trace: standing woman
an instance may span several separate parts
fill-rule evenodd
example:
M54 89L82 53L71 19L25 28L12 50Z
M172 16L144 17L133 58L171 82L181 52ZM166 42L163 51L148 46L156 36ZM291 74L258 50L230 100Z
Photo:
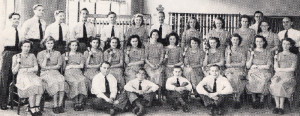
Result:
M273 113L277 114L278 113L282 115L283 113L284 115L284 104L285 98L291 98L293 93L294 93L296 84L294 71L296 70L297 60L297 55L298 51L296 47L295 46L295 41L289 38L286 38L282 40L282 52L281 52L277 55L275 55L274 60L274 68L276 72L272 79L271 78L270 92L274 97L275 99L276 107L273 111Z
M144 45L147 41L148 43L148 32L145 25L144 21L143 16L142 14L138 14L134 15L134 17L132 21L133 26L128 29L125 35L127 40L128 39L129 39L130 36L134 35L138 35L143 44Z
M16 86L18 89L18 94L20 98L29 98L29 112L33 115L38 115L38 116L42 115L41 111L40 110L40 103L41 97L44 91L43 84L42 86L42 81L37 75L38 67L37 60L34 54L30 53L29 53L31 49L33 44L30 40L25 40L20 43L20 44L22 51L22 52L13 56L13 60L12 69L13 74L17 74L17 81Z
M220 43L222 48L225 49L227 45L226 44L228 43L226 43L229 38L230 40L230 33L224 29L225 27L225 23L224 19L223 19L220 17L216 17L214 21L213 27L215 28L208 33L208 38L211 37L216 37L220 39Z
M255 37L254 50L249 53L248 52L246 66L249 69L247 77L248 82L246 86L247 90L248 93L252 94L253 108L256 109L263 106L264 98L264 96L268 94L268 89L269 85L268 84L271 78L270 66L272 65L272 57L271 52L266 49L267 45L267 40L262 36L258 35ZM259 95L260 96L260 100L256 100L259 99L255 96Z
M50 36L48 36L43 42L43 46L46 47L46 50L44 50L38 53L37 60L38 58L38 62L41 68L41 72L40 76L41 78L45 83L45 88L51 97L52 95L53 97L54 105L53 112L57 114L59 113L63 113L64 111L63 107L62 105L64 96L65 88L65 80L64 76L58 71L61 69L62 63L62 57L59 51L54 50L55 43L55 39Z
M145 52L143 48L142 47L142 43L138 35L132 35L128 38L127 47L125 57L126 68L125 72L126 78L125 77L126 83L130 81L131 80L136 78L136 75L141 67L143 66L145 58Z
M254 20L252 21L252 25L248 28L254 29L257 35L259 33L258 30L260 26L259 27L259 22L260 24L263 19L264 19L263 14L261 11L256 11L254 14Z
M83 75L82 70L84 67L84 63L85 63L83 54L79 52L78 53L79 43L77 40L71 40L67 45L69 50L68 51L70 52L66 52L64 56L65 56L65 63L64 61L65 67L65 78L69 85L70 91L69 89L68 97L72 99L74 99L75 104L74 105L74 110L77 111L83 111L84 109L83 102L82 102L84 98L87 94L87 86L85 82L86 82L86 77Z
M271 27L269 22L265 20L264 20L259 23L258 34L265 37L268 43L267 49L268 49L272 52L278 50L279 45L280 41L278 35L272 32L271 31Z
M187 79L192 85L194 93L196 88L196 87L203 78L204 76L202 69L203 61L204 57L204 52L200 49L200 45L201 43L199 39L194 37L192 37L191 40L189 47L183 54L184 54L184 65L185 63L184 71L184 75Z
M201 32L199 31L200 27L200 25L196 18L195 17L191 17L188 21L186 30L183 32L182 36L181 47L184 48L189 45L190 45L190 39L193 37L197 38L201 41L200 42L203 40L203 36ZM201 44L200 44L200 46L203 46ZM199 47L201 48L203 47L201 47Z
M168 34L166 40L167 38L167 46L165 48L165 58L164 56L166 71L165 69L166 79L173 76L173 67L175 66L179 66L183 65L183 52L181 47L177 46L179 42L179 37L177 33L175 32L171 32L173 33Z
M85 62L85 66L84 75L87 79L86 78L88 88L90 91L92 82L94 76L99 73L100 65L102 64L103 60L103 54L102 50L99 49L100 43L100 39L92 37L91 38L90 44L91 48L89 47L88 46L87 51L84 52L84 56L86 60Z
M246 56L246 52L244 48L240 46L242 39L238 34L234 33L231 38L228 46L225 51L225 60L226 64L225 65L227 69L223 72L225 72L225 75L229 81L233 89L234 97L233 96L234 104L234 108L237 109L241 108L240 99L241 94L244 92L245 85L246 83L241 79L244 79L245 75Z
M125 85L125 82L123 72L123 62L124 64L123 57L123 50L120 49L121 46L119 38L113 37L112 38L108 40L108 48L104 53L104 61L106 61L110 63L111 65L110 69L110 73L117 79L118 85L118 90L122 90Z
M153 29L150 33L150 42L145 45L145 63L146 63L144 67L145 67L145 69L149 75L150 76L150 80L161 87L163 87L163 81L164 83L163 76L162 76L164 68L162 64L163 63L164 55L164 49L162 44L157 42L157 41L159 37L159 32L157 29ZM162 101L161 100L161 89L159 89L158 92L158 100Z
M208 48L205 52L205 55L203 63L204 69L206 71L204 72L207 77L208 75L206 72L207 72L210 66L214 65L218 65L218 66L222 67L221 70L224 69L224 50L220 48L220 43L219 38L214 37L210 37L208 40Z
M235 33L239 34L242 38L243 40L241 44L241 46L242 46L247 49L250 47L251 47L251 46L253 42L253 38L254 38L256 33L255 30L254 30L250 28L249 29L250 20L248 16L246 15L242 15L240 19L240 28L238 29L233 33Z

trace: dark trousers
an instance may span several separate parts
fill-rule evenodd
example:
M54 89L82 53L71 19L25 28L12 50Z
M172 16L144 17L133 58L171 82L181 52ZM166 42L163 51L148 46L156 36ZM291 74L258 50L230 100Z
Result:
M124 110L126 106L128 103L128 98L125 91L123 91L117 95L116 100L120 101L119 102L118 104L113 104L106 101L102 98L95 98L91 101L93 101L92 104L92 108L96 110L105 110L115 108L113 109L117 108L121 110ZM110 94L106 93L104 94L108 97L110 97Z
M170 104L173 105L178 105L179 102L181 105L186 105L187 99L188 101L189 91L184 91L180 93L176 91L168 91L167 94L167 98Z
M148 102L152 102L155 94L154 92L148 93L141 95L138 94L133 92L127 92L127 95L131 104L135 103L133 102L137 100L138 100L138 99L142 101L145 100Z
M17 51L12 51L4 50L4 52L2 54L1 70L0 75L0 105L2 106L6 106L7 104L8 98L8 94L9 92L8 93L9 84L12 82L13 78L12 69L11 71L12 65L12 59L13 55L17 54Z
M213 106L217 106L217 107L222 105L223 101L224 101L225 95L218 95L219 99L217 100L215 100L205 95L200 94L201 99L203 100L204 104L206 107Z

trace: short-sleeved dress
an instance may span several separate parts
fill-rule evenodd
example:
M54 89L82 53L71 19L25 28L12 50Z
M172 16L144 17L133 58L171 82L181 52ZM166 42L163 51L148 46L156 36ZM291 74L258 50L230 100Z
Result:
M81 69L75 68L77 69L66 69L65 72L65 78L69 85L70 91L69 89L68 96L69 98L73 98L77 96L78 95L82 94L83 95L87 95L87 91L86 78L83 74ZM81 65L79 64L84 63L84 57L82 53L76 52L78 53L74 54L68 56L68 60L66 66L71 65Z
M230 83L233 89L233 93L240 94L242 94L244 91L246 85L246 81L244 81L245 75L246 77L245 66L241 66L243 67L232 67L228 68L224 71L225 75ZM237 63L246 62L246 52L244 48L242 47L237 47L235 51L232 50L230 56L228 56L228 52L230 52L230 49L226 49L225 54L225 59L227 59L227 57L230 57L230 63Z
M140 39L143 43L143 44L147 43L149 39L148 38L148 32L145 26L146 25L141 25L143 26L137 27L134 26L129 28L126 33L126 40L128 40L128 38L132 35L137 35L141 38Z
M219 48L217 48L215 53L208 53L208 63L206 64L212 64L220 62L222 60L224 60L224 48L223 50L220 46ZM224 70L224 66L221 66L221 70L223 71ZM208 67L205 67L205 71L208 71Z
M261 93L265 95L268 94L269 82L271 78L271 73L269 69L250 69L248 72L247 78L248 82L247 82L246 86L248 93ZM261 52L255 51L254 52L254 56L253 60L252 65L267 65L267 64L271 65L272 63L272 57L271 52L265 49L265 50ZM247 57L248 61L250 58L251 57ZM248 56L250 56L250 53L248 53Z
M201 32L194 29L189 29L187 30L182 33L182 37L181 44L185 44L185 47L189 45L190 45L190 41L192 37L196 37L196 38L200 39L201 43L203 40L203 36ZM199 45L201 45L200 47L202 50L202 44Z
M145 59L146 59L151 63L155 65L159 63L160 63L161 60L163 60L164 54L164 49L162 44L160 43L153 44L147 43L145 46ZM157 69L153 69L149 64L145 64L145 69L150 77L150 81L151 81L158 85L162 86L163 84L163 72L164 68L161 64Z
M221 48L225 49L225 47L227 43L226 43L229 38L230 40L230 33L229 32L224 30L223 28L222 31L219 32L214 29L210 31L207 36L210 37L215 37L219 38L221 46L219 47L223 47Z
M99 68L89 68L85 67L84 74L85 77L87 78L86 81L88 88L91 89L92 81L95 75L99 73L99 71L100 73ZM93 54L90 58L89 63L89 65L98 65L102 63L103 61L103 52L100 50L95 51L97 52L93 52ZM85 51L84 54L85 59L87 60L89 56L89 52L87 51Z
M278 35L272 32L268 32L270 33L266 36L265 37L267 41L268 44L267 49L271 49L275 47L275 46L279 46L280 42ZM258 34L263 36L262 33L260 33Z
M166 79L173 76L173 67L167 67L167 65L172 65L176 64L180 62L183 62L183 51L181 47L176 46L175 48L170 48L166 47L165 49L165 53L168 55L168 59L167 57L165 65L166 68L165 72L166 76Z
M124 56L123 55L123 51L120 49L115 49L116 52L112 54L114 55L110 55L109 51L112 51L112 48L107 49L104 53L104 61L108 61L108 60L111 56L111 66L116 65L120 63ZM111 74L117 79L118 83L119 85L120 83L120 87L124 87L125 83L124 75L123 74L123 65L122 67L110 68L110 74Z
M233 32L238 34L242 37L242 41L240 45L241 46L242 46L247 49L248 49L253 42L254 42L254 38L256 34L255 30L254 30L250 28L245 29L247 30L238 29L235 31Z
M58 71L60 70L50 70L41 68L41 71L40 76L44 83L45 89L47 90L48 94L52 96L56 94L56 93L61 91L65 91L65 77ZM47 63L46 66L54 66L58 65L62 66L62 57L59 51L54 51L50 53L50 57L51 58L47 59ZM46 50L44 50L38 53L38 62L40 65L44 62L44 58L46 55Z
M136 65L128 66L129 63L140 61L144 61L145 57L143 56L145 56L145 52L143 48L138 48L134 50L129 48L126 48L128 49L124 51L129 51L129 54L125 54L128 56L125 56L125 61L127 65L125 71L126 79L125 77L126 83L130 81L131 80L136 78L136 73L137 75L138 71L143 65ZM127 58L127 62L126 60Z
M197 88L196 87L203 78L204 76L203 72L201 67L202 67L203 63L204 56L204 52L202 50L198 49L196 51L192 51L191 48L188 48L185 54L184 59L184 63L185 65L183 73L184 75L191 83L193 87L193 88ZM192 66L199 65L201 66L199 67L196 68L186 67L188 65Z
M23 68L32 68L35 66L37 66L37 60L34 54L30 53L27 57L23 56L21 56L21 61L20 68L17 75L16 86L18 89L18 94L20 98L27 98L31 96L38 95L42 95L44 91L44 89L42 83L42 79L35 74L38 72L28 72ZM13 69L17 64L17 58L19 54L17 54L13 56L13 61L15 65L14 64Z
M295 79L295 75L294 71L290 71L292 72L276 72L272 79L271 80L270 89L269 89L271 94L275 96L282 97L290 98L292 94L295 90L296 83ZM279 68L289 68L293 65L291 64L297 64L297 55L291 53L288 55L284 55L286 54L279 53L277 57Z

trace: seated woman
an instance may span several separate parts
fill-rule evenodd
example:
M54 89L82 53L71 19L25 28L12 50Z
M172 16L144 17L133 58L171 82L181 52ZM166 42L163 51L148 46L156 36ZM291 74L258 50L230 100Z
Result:
M104 61L106 61L110 63L111 64L110 71L113 76L117 79L118 86L118 90L120 90L122 91L125 84L124 76L123 75L123 50L120 49L121 46L119 38L113 37L112 38L108 40L108 48L104 53Z
M41 116L42 112L40 110L40 103L41 97L44 91L43 84L42 86L42 81L37 75L38 67L37 60L34 54L30 53L33 44L30 40L25 40L20 43L20 47L22 50L22 52L13 56L13 60L12 69L13 74L17 74L16 86L18 89L18 94L20 98L29 98L29 111L32 115L37 116Z
M41 71L40 76L43 81L44 83L45 81L45 88L50 96L53 96L53 106L54 104L53 112L56 114L65 112L64 111L64 109L62 105L65 91L65 80L64 76L58 71L61 69L62 63L62 57L60 52L55 50L54 49L55 43L55 39L50 36L48 36L48 37L44 39L43 44L43 45L47 49L40 52L39 52L37 56L38 62L41 68Z
M242 39L237 33L233 34L230 40L229 45L226 49L225 52L225 59L226 63L225 65L227 69L224 71L225 75L230 83L233 89L234 97L233 96L234 103L234 107L235 109L239 109L241 106L240 101L240 97L243 92L244 92L245 84L246 84L245 81L241 80L245 78L245 73L246 57L246 53L245 49L241 46L240 46Z
M134 35L130 36L127 43L127 47L125 51L126 51L125 57L125 61L126 65L125 72L126 77L125 78L126 82L128 82L136 77L136 73L138 73L139 69L143 66L145 57L144 56L145 52L143 48L142 47L142 43L138 35Z
M202 69L203 61L204 57L204 53L200 48L200 40L196 38L192 37L191 40L189 47L187 49L183 54L184 54L184 62L185 66L184 69L184 73L183 73L186 78L191 82L193 89L194 96L195 95L197 95L195 90L198 83L203 79L204 75Z
M127 92L127 95L131 104L132 104L135 106L133 110L132 111L133 113L138 115L139 116L144 114L145 112L145 108L144 110L145 105L149 107L152 105L152 101L156 91L158 90L159 86L148 80L148 75L145 69L141 68L138 71L137 75L136 73L136 78L130 81L126 84L124 88ZM147 103L148 104L143 104L144 102L142 101L146 101Z
M167 40L167 46L165 48L165 55L164 59L166 70L165 69L166 78L172 77L173 75L173 67L175 66L179 66L183 65L183 49L181 47L177 46L179 43L179 37L177 33L175 32L171 32L173 33L168 34L166 38Z
M248 81L246 86L247 90L248 93L252 94L253 107L254 109L261 108L262 108L264 100L264 96L268 94L268 92L269 82L271 78L270 67L272 64L272 57L271 52L266 49L267 45L267 40L262 36L258 35L255 37L254 50L249 52L247 56L247 60L246 65L247 68L251 70L248 71L247 79ZM260 100L257 100L257 99L256 95L259 94L260 96Z
M205 53L204 62L203 60L204 72L207 77L208 73L207 75L208 67L209 67L213 65L217 65L221 67L221 74L224 68L224 50L220 48L220 43L219 38L214 37L210 37L208 40L208 49L206 49Z
M276 107L273 111L274 114L284 114L284 104L285 98L291 98L293 93L295 90L296 81L295 80L295 75L294 71L296 70L297 60L297 55L298 51L296 47L295 46L295 41L289 38L286 38L282 40L281 50L283 50L281 52L274 56L274 64L275 74L271 80L270 89L269 89L271 94L273 95L275 99Z
M101 64L103 61L103 52L99 49L100 43L100 39L96 38L92 38L90 42L91 48L87 48L88 50L84 52L84 56L86 60L85 63L85 67L84 76L88 78L86 79L87 83L88 89L89 91L91 88L91 84L94 76L99 73L99 69Z
M66 52L64 56L65 56L65 60L64 64L65 70L65 78L69 85L70 91L69 89L68 96L69 98L74 99L75 104L74 105L74 110L77 111L82 111L84 110L83 101L84 97L87 95L87 91L86 78L83 74L81 69L85 68L84 67L84 57L82 53L78 52L78 46L79 44L77 40L73 40L69 42L67 46L69 52Z

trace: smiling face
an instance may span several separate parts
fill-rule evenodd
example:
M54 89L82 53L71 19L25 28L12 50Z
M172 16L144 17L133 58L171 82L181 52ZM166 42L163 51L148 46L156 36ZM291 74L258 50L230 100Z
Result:
M48 40L50 41L46 41L45 45L47 49L48 50L52 50L54 46L54 41L52 40Z
M190 19L188 23L189 23L190 27L195 28L196 26L196 20L194 19Z
M191 41L191 48L198 48L198 43L196 41L192 40Z
M219 67L213 66L211 67L210 68L209 74L214 77L218 77L220 74L220 72L218 68Z
M214 39L209 39L209 44L211 48L216 48L217 46L217 41Z
M69 47L70 47L70 50L74 52L76 52L78 47L78 46L77 42L72 42Z
M118 42L116 39L112 39L110 43L111 48L117 48Z
M158 41L156 40L160 37L159 36L158 32L153 32L151 36L150 41Z
M164 21L165 17L163 13L159 13L158 15L159 19L159 23L161 24L165 22Z
M21 48L23 53L29 53L29 52L31 48L31 44L29 43L24 43Z
M87 10L81 10L80 14L81 18L81 19L83 22L87 21L88 16L89 14Z
M261 22L261 24L260 28L261 28L263 32L267 32L269 28L269 24L266 22Z
M282 42L282 45L283 51L289 51L290 47L291 47L291 43L289 41L285 40Z
M174 68L173 71L174 76L179 77L182 75L182 71L181 68Z
M140 79L140 81L145 79L146 77L146 72L143 70L139 70L137 74L136 75L138 79L139 81Z
M110 65L105 63L103 63L100 68L101 73L104 73L102 74L107 75L109 73Z
M264 38L257 37L255 40L255 41L257 48L263 48L264 43L265 43L263 39Z
M134 22L135 20L135 25L140 26L141 26L143 18L142 20L142 17L135 17Z
M91 47L93 48L97 48L99 44L99 41L98 40L94 40L90 42Z
M249 23L248 19L247 18L243 18L242 17L241 22L242 27L248 27Z
M285 30L287 30L291 28L293 23L290 18L285 17L282 22L283 22L283 26Z
M39 6L35 8L37 9L34 10L34 14L39 17L43 17L44 15L44 10L43 6Z
M237 37L232 37L231 40L233 46L238 46L239 42L239 38Z
M216 18L215 23L217 29L221 29L223 24L221 20L217 19Z
M13 27L17 27L19 24L20 20L20 16L18 15L13 15L11 19L10 20L12 24Z
M169 40L170 45L175 45L176 41L176 37L175 36L171 36L170 35Z
M264 16L260 13L256 13L254 16L254 18L257 24L258 23L261 21L262 21L263 17Z
M115 24L116 20L116 15L114 14L109 14L111 15L107 15L109 16L107 17L109 21L110 24Z
M133 47L137 47L138 45L138 38L132 38L130 42Z
M59 22L59 23L63 23L65 20L65 13L62 12L60 13L59 14L55 16L55 20Z

